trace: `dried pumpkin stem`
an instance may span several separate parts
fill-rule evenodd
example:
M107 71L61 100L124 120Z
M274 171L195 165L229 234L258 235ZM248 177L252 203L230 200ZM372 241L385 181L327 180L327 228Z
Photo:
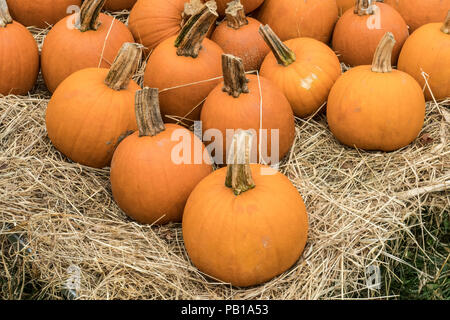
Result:
M265 41L272 51L277 60L280 65L287 66L291 64L296 61L296 56L294 52L286 46L274 32L268 24L264 26L260 26L259 32Z
M202 42L212 25L218 17L216 9L217 7L214 1L210 1L205 4L201 10L190 18L183 27L175 42L175 47L177 47L177 55L196 58L200 51Z
M241 93L249 93L249 90L247 84L249 81L246 77L245 71L242 59L229 54L222 54L222 65L224 80L224 84L223 91L236 98L238 98Z
M356 0L355 9L354 8L354 13L360 16L369 15L370 15L374 14L373 3L372 5L372 0Z
M124 43L121 48L114 61L111 67L105 80L105 84L112 89L117 90L126 89L132 77L136 72L138 68L139 62L141 59L142 52L138 45L134 43Z
M97 30L101 23L98 20L101 11L104 5L106 0L87 0L82 4L80 12L79 24L76 28L82 32L93 30Z
M6 0L0 0L0 27L5 27L13 22L13 20L9 12L8 6L6 2Z
M236 0L228 3L228 6L225 12L226 16L227 26L236 30L248 24L249 23L246 17L244 7L241 3L240 0Z
M254 188L255 186L251 173L250 158L252 148L253 134L251 131L239 131L234 135L231 147L231 152L228 161L227 174L225 184L227 188L232 188L235 195L239 195L242 193Z
M154 88L149 88L147 87L143 89L136 92L135 99L135 107L136 119L139 132L139 137L149 136L152 137L166 130L163 122L160 110L159 99L159 93L158 89Z
M181 27L183 27L190 18L198 13L203 9L204 5L202 1L203 0L190 0L190 1L184 4L184 10L182 14L182 18Z
M372 66L372 72L387 73L392 71L392 52L396 42L394 37L391 32L387 32L382 39L379 44L374 55Z
M443 33L450 34L450 10L449 10L445 21L441 28L441 30Z

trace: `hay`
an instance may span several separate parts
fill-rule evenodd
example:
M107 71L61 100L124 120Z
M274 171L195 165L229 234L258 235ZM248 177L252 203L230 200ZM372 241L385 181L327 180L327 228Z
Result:
M39 289L38 298L62 298L61 292L70 276L70 266L77 266L81 273L80 290L76 293L79 299L270 299L385 298L383 290L368 289L365 273L368 265L383 266L388 272L391 261L400 261L396 240L408 237L416 241L409 228L410 220L420 225L423 209L443 212L449 208L450 155L448 110L449 100L437 104L428 102L426 122L420 137L411 145L397 152L385 153L354 150L340 145L329 132L324 114L320 114L309 120L297 119L295 146L280 168L291 180L304 198L309 213L310 227L307 246L299 262L287 272L263 285L246 289L235 288L208 278L191 265L183 245L182 232L179 224L154 227L140 225L128 219L112 200L108 169L98 170L71 163L52 146L46 134L44 116L49 96L41 79L28 97L0 97L0 243L2 254L0 273L0 296L4 298L23 298L28 285ZM37 40L42 41L43 30L33 30ZM18 240L19 235L22 240L19 250L10 242ZM429 280L432 276L422 272L422 277ZM141 82L143 65L137 79Z

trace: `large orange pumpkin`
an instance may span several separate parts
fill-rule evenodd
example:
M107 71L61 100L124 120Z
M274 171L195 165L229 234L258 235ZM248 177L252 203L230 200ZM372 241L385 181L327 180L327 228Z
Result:
M219 25L214 31L210 39L215 42L223 49L225 53L234 55L240 57L243 61L245 69L249 71L254 70L259 70L263 60L270 50L258 33L260 22L255 19L246 17L240 0L230 1L226 13L226 20Z
M242 60L230 55L223 55L223 62L224 82L220 83L208 96L202 109L201 116L203 131L214 130L219 130L223 139L214 139L216 151L214 155L216 163L221 164L225 163L226 155L232 142L226 130L251 129L258 135L258 148L261 143L261 155L266 163L275 164L285 156L290 149L294 140L295 133L293 113L289 103L281 91L267 79L253 75L245 76ZM277 146L276 155L271 155L273 141ZM271 161L272 157L276 157L275 161Z
M34 26L40 28L45 28L56 23L64 17L75 12L77 7L81 6L81 0L7 0L8 5L12 16L15 20L26 26Z
M39 56L37 44L29 31L21 24L12 20L5 0L0 0L0 91L0 95L7 95L11 94L22 95L26 94L35 84L39 70Z
M238 146L237 156L229 164L228 168L219 169L200 182L190 195L183 214L182 229L186 250L193 264L205 274L236 286L245 287L263 283L286 271L299 260L307 241L308 221L306 209L301 196L288 178L267 166L254 164L250 165L248 157L250 140L247 132L240 132L233 143L234 147Z
M435 99L440 100L450 97L450 10L443 25L440 23L432 23L424 25L415 31L408 39L404 45L399 58L398 69L408 73L416 79L422 87L425 87L425 76ZM432 96L427 87L425 94L427 100L431 100Z
M286 96L292 107L295 115L299 117L306 117L315 113L326 101L330 90L334 83L341 73L341 67L338 59L335 53L327 46L321 42L311 38L298 38L289 40L283 43L271 29L268 25L260 28L260 32L272 50L265 59L261 67L261 75L270 80L278 86Z
M411 76L404 72L391 69L391 55L395 41L392 33L387 33L380 43L375 54L372 66L367 65L355 67L342 75L333 87L329 96L327 107L327 115L329 126L332 132L339 141L348 146L368 150L392 151L404 147L410 143L417 137L423 126L425 113L425 100L422 90L418 84Z
M87 68L74 73L62 82L53 95L46 110L46 123L48 135L54 146L71 160L90 167L101 168L109 166L115 148L122 139L137 129L134 110L135 92L141 88L131 79L137 68L142 53L135 44L127 43L124 44L110 70L102 68Z
M114 11L118 11L126 9L131 9L136 2L138 0L106 0L105 5L106 6L104 6L106 10Z
M253 11L259 7L264 1L265 0L241 0L242 4L244 7L245 13L248 13ZM224 16L228 3L233 0L216 0L217 6L217 11L219 15Z
M336 0L338 8L339 16L341 16L349 9L354 7L355 5L355 0Z
M50 92L54 92L60 83L72 73L81 69L91 67L96 67L109 68L122 45L127 42L133 42L132 34L124 24L110 16L100 12L105 0L85 0L80 12L79 25L76 21L76 14L67 17L58 22L48 34L45 39L43 46L41 59L43 76L46 84Z
M392 54L392 64L396 65L400 51L409 34L407 25L399 13L394 9L388 5L381 3L375 3L371 0L358 0L354 11L350 10L345 12L336 25L332 41L332 47L339 56L341 61L351 66L363 65L367 65L371 63L376 49L381 39L387 32L392 32L397 41Z
M450 8L450 0L384 0L384 3L388 4L395 8L403 17L410 28L410 33L411 33L421 26L425 24L436 22L442 22L445 18L446 14Z
M256 18L264 24L269 24L282 41L300 37L310 37L326 43L329 41L335 24L338 18L338 12L335 0L282 0L265 0L258 12L259 12Z
M221 61L222 49L214 42L204 37L218 16L215 9L204 5L202 10L196 14L185 24L178 37L172 37L162 42L153 52L148 60L144 76L144 82L146 86L160 89L160 106L164 121L199 120L202 102L220 80L209 80L221 76Z
M207 155L208 162L204 161L203 156L205 148L201 141L190 131L176 124L163 124L159 110L157 89L146 88L136 93L136 116L139 131L129 136L119 145L114 154L111 164L111 185L114 198L121 209L129 216L139 222L147 224L162 224L170 222L180 222L187 199L194 188L200 181L212 172L209 155ZM182 153L189 153L188 157L181 163L174 157L173 152L181 142L183 146ZM195 152L200 153L200 161L195 162ZM180 143L178 138L183 139Z

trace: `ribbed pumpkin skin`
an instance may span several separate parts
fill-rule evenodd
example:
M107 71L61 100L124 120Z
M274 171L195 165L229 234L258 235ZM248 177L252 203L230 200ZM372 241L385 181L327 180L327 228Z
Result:
M9 24L5 27L0 27L0 94L5 95L12 94L23 95L32 89L36 81L39 70L39 55L37 45L33 37L27 29L19 23L14 21L13 23Z
M240 27L238 30L228 27L226 21L222 22L214 31L211 37L211 40L217 43L222 48L225 53L240 57L243 61L245 70L248 71L259 70L262 63L266 55L269 53L270 49L259 34L258 30L261 23L255 19L251 18L247 18L250 24Z
M126 138L119 146L114 154L111 164L111 183L114 199L122 210L129 216L139 222L147 224L157 223L162 224L170 222L180 222L182 217L185 204L191 192L198 183L212 172L212 166L204 162L198 164L194 164L194 139L201 143L193 133L182 127L174 124L166 124L166 130L153 137L139 137L138 132ZM172 136L176 131L183 132L190 138L192 164L175 164L171 158L173 149L181 141L172 141Z
M335 24L338 18L338 12L335 0L309 0L305 1L293 0L266 0L258 11L257 20L264 24L268 24L279 37L283 41L290 39L301 37L310 37L326 43L329 41Z
M242 130L254 129L258 135L258 146L259 144L260 114L260 95L257 75L246 75L249 80L248 87L250 92L247 94L241 94L237 99L222 90L223 83L219 84L209 95L204 104L201 115L203 130L214 129L220 130L225 140L227 129L244 129ZM267 79L260 77L263 102L262 122L262 129L267 129L267 139L263 144L267 142L267 156L271 157L271 141L272 129L279 129L279 161L283 158L291 148L295 136L294 119L293 113L289 103L281 91ZM226 162L226 151L229 147L231 143L231 139L227 139L223 147L223 156L222 163ZM264 155L266 150L263 150Z
M178 56L174 44L177 36L168 39L161 43L153 52L148 60L144 76L144 85L150 87L160 89L160 106L164 122L172 122L165 115L184 117L194 120L199 120L201 110L201 106L197 106L204 100L220 80L206 82L162 92L163 89L189 84L222 76L221 56L223 53L222 49L214 42L205 38L202 43L202 47L197 58Z
M355 0L336 0L338 8L339 15L341 16L349 9L354 7L356 2Z
M396 66L400 51L409 34L407 25L399 13L391 7L382 3L375 3L379 10L377 14L371 15L358 16L351 10L346 11L337 23L333 36L332 43L333 48L340 58L341 61L351 66L368 65L372 63L373 57L377 47L380 41L386 32L390 32L394 35L396 42L392 55L392 64ZM374 21L379 21L380 28L373 26Z
M26 26L35 26L41 28L46 28L48 24L53 25L66 16L75 12L70 10L67 12L69 7L73 5L81 7L81 0L11 0L7 0L9 10L13 19L21 23Z
M264 1L265 0L240 0L241 3L244 7L245 12L248 13L253 11L259 7ZM216 0L217 6L218 7L217 11L219 15L224 16L225 15L225 11L227 7L228 2L233 1L231 0Z
M377 73L371 71L371 66L359 66L348 71L339 78L330 93L327 106L327 116L329 127L337 139L342 143L351 147L355 146L361 149L370 150L393 151L408 145L416 138L423 126L425 113L425 102L422 90L414 79L406 73L396 70L389 73Z
M224 185L227 168L219 169L200 182L189 197L184 212L182 226L186 249L193 264L201 271L213 277L236 286L244 287L263 283L284 272L292 266L300 257L306 244L308 229L308 220L304 203L299 193L287 178L279 172L273 175L261 175L262 165L251 165L253 179L256 187L237 196Z
M392 6L401 14L410 28L410 33L411 33L421 26L429 23L438 22L443 22L447 14L448 10L450 10L450 0L384 0L384 3Z
M106 0L104 7L106 10L113 11L118 11L126 9L131 9L136 2L138 0Z
M168 38L178 34L181 29L182 15L184 8L184 4L189 0L167 0L163 1L159 0L138 0L130 13L129 20L129 27L134 37L135 41L144 45L148 50L152 50L160 43Z
M93 31L80 32L78 29L67 29L68 22L72 26L76 15L68 16L56 24L46 37L43 45L41 59L43 76L46 84L50 92L54 92L60 83L71 74L81 69L93 67L109 68L122 45L126 42L134 42L132 35L126 26L122 23L105 14L101 13L99 17L101 24L97 30ZM113 22L113 27L109 30Z
M88 68L77 72L68 77L58 88L53 95L48 105L46 113L46 123L48 135L54 146L65 155L73 161L90 167L99 168L109 166L114 151L118 143L129 133L137 130L134 108L135 92L141 88L134 81L130 82L127 89L116 91L103 84L109 69Z
M261 76L267 78L276 84L283 92L290 103L295 115L299 117L305 117L312 114L320 108L326 101L331 88L341 73L341 69L339 60L333 51L326 45L316 40L309 38L298 38L284 42L296 55L296 61L290 65L286 67L279 65L275 57L272 52L266 57L261 67Z
M435 98L439 100L450 97L450 35L444 33L440 31L442 23L432 23L423 26L416 30L405 43L402 50L399 58L398 69L407 73L414 77L419 83L421 87L425 87L425 81L422 75L422 70L430 76L428 82ZM428 89L425 89L425 98L431 101L432 97Z

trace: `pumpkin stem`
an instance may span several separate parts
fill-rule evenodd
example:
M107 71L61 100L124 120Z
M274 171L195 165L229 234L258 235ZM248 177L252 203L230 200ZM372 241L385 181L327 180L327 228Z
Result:
M268 25L262 26L262 24L259 28L259 32L272 51L278 62L278 64L285 66L289 66L291 64L296 61L296 56L294 52L286 46Z
M217 6L215 1L208 1L202 8L201 10L190 18L182 28L175 42L175 47L177 47L177 55L196 58L200 51L202 42L212 25L216 20L218 16L216 10Z
M182 15L181 27L183 27L190 18L195 15L203 9L204 5L202 1L203 0L190 0L190 1L184 4L184 10L182 14Z
M76 28L82 32L93 30L97 30L101 23L98 20L101 11L104 5L106 0L87 0L82 4L80 13L79 23Z
M387 32L381 40L378 46L374 55L372 66L372 71L380 73L387 73L392 71L392 52L396 42L394 36L391 32Z
M232 188L235 195L238 195L256 187L252 177L250 162L250 157L252 148L253 134L251 131L245 131L241 130L234 135L231 147L230 148L230 155L228 161L227 174L225 184L227 188Z
M236 0L234 1L230 1L227 8L225 12L226 14L227 26L236 30L249 23L246 17L244 7L241 3L240 0Z
M441 26L441 31L447 34L450 34L450 10L449 10L445 21L442 27Z
M139 132L139 137L143 137L148 136L152 137L166 130L163 122L160 110L159 99L159 93L158 89L145 87L145 88L136 92L135 97L135 110L137 125Z
M360 16L369 15L375 14L374 13L374 12L372 4L372 0L356 0L355 8L354 9L354 13Z
M6 2L6 0L0 0L0 26L1 28L5 27L13 22L13 20L9 12L8 6Z
M126 88L131 80L132 77L137 71L142 52L138 45L134 43L124 43L121 48L114 61L111 67L105 80L105 84L110 88L118 91Z
M224 78L224 84L223 91L231 95L235 98L239 97L241 93L249 93L249 90L247 84L249 81L246 77L243 63L241 59L232 55L228 54L222 54L222 66Z

